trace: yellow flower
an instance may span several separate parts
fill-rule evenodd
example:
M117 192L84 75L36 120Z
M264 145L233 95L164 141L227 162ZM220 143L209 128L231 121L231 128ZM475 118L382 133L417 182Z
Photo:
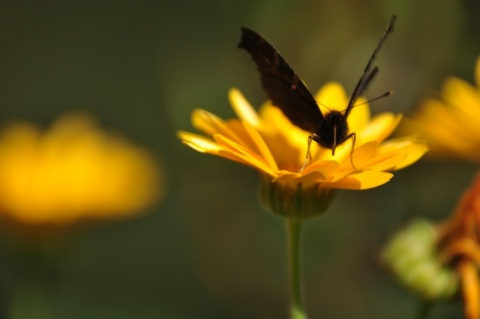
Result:
M421 103L419 110L413 115L413 119L406 121L404 128L405 132L415 132L421 135L421 137L427 140L432 155L438 157L467 160L476 163L480 163L480 56L476 63L475 72L477 85L474 86L459 78L453 77L447 79L444 83L442 89L442 99L427 99Z
M161 191L158 168L150 154L146 151L117 136L101 131L95 124L92 118L76 114L59 118L49 129L43 132L30 124L24 123L13 124L4 129L0 136L0 219L25 228L40 227L59 227L86 220L99 220L126 217L134 215L157 199Z
M383 113L370 120L369 107L362 98L358 102L359 106L354 107L348 118L349 130L356 133L355 149L351 155L352 141L348 140L336 148L334 157L331 149L325 149L313 142L311 148L312 160L304 170L300 170L304 162L307 149L307 142L309 134L292 124L277 107L268 102L257 113L241 93L235 89L229 91L229 99L238 118L225 121L204 110L195 110L192 115L193 126L205 133L207 137L200 135L182 131L177 134L185 144L200 152L207 153L223 157L257 169L272 184L297 191L300 184L303 190L313 188L322 191L326 189L367 189L381 185L390 180L393 175L389 171L398 170L418 160L426 151L425 145L410 138L401 138L385 141L401 120L401 115ZM337 83L329 83L322 88L315 97L324 115L332 109L343 110L349 102L342 86Z

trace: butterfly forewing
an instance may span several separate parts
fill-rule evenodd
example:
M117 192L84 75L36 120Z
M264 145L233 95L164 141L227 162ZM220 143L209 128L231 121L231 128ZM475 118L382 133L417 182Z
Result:
M242 28L241 40L238 46L245 49L250 53L260 72L262 84L273 104L280 108L293 124L307 131L312 132L316 130L316 125L322 121L323 116L314 98L305 85L281 55L270 43L257 33L247 28Z

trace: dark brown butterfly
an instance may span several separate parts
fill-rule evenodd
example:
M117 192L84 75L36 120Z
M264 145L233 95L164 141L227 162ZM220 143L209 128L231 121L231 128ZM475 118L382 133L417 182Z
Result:
M363 94L379 70L377 66L372 69L372 64L388 34L392 31L396 16L392 17L377 46L369 60L355 88L347 106L343 111L333 110L323 115L314 98L300 78L276 49L265 39L257 33L247 28L242 28L241 40L237 47L246 49L251 55L256 64L261 75L262 84L273 104L280 108L293 124L310 133L308 145L307 159L302 170L310 157L310 144L312 140L327 148L332 149L332 155L334 155L336 147L350 138L353 138L351 152L353 153L356 137L355 132L349 133L347 119L359 96ZM390 90L382 96L391 94Z

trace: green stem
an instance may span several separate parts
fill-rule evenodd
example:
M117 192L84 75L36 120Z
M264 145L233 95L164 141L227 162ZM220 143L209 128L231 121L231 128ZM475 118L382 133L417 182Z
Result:
M303 303L302 294L301 278L300 255L300 244L302 221L289 218L286 218L288 248L289 277L290 307L291 319L307 319Z
M420 300L415 316L415 319L427 319L430 313L430 311L432 307L432 302L424 300Z
M61 317L58 311L58 297L57 290L59 282L59 256L57 251L50 250L49 243L39 241L38 243L18 244L12 252L13 279L15 283L10 302L8 318L13 319L33 318L40 319L52 319Z

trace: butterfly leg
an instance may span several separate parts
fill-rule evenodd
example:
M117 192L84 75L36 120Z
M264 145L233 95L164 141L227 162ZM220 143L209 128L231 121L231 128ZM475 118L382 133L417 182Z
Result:
M313 136L311 135L309 135L308 140L307 152L305 158L305 160L299 172L303 171L306 167L311 161L312 157L310 149L311 143L313 140Z
M356 133L354 132L345 137L345 138L342 142L350 138L353 138L351 150L350 154L350 158L352 167L356 170L358 170L354 164L353 159L353 154L356 141Z

